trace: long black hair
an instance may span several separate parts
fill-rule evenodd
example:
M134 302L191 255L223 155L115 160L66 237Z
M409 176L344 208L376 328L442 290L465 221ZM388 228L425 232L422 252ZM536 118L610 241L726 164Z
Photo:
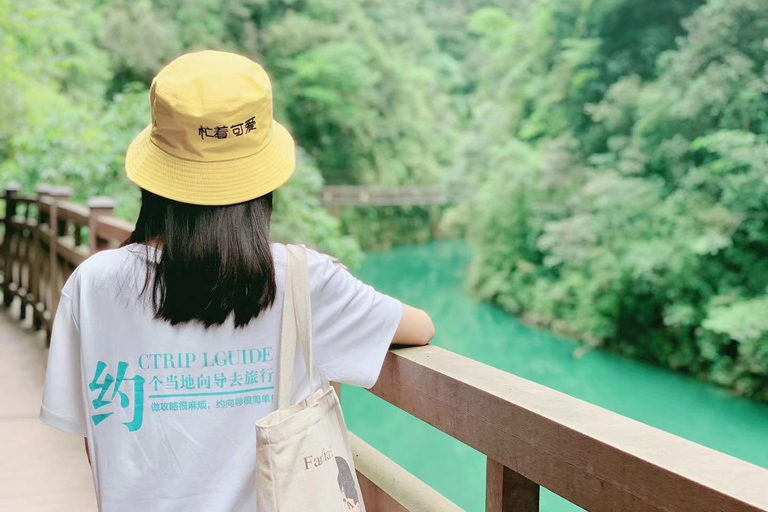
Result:
M142 189L142 203L135 229L127 242L151 245L160 249L160 258L147 258L147 271L141 296L151 291L152 305L156 318L168 321L173 325L195 321L202 322L206 327L223 324L233 312L235 327L243 327L274 303L276 292L275 272L269 239L269 231L272 209L272 193L246 202L223 206L205 206L182 203L165 198Z

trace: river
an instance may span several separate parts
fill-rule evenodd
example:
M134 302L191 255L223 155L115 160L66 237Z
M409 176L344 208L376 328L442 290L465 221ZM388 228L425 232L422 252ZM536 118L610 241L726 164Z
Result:
M599 351L591 351L578 360L574 356L577 343L524 325L513 316L491 306L475 301L465 289L464 278L470 258L469 248L463 242L449 241L397 248L391 251L369 253L362 267L355 274L381 291L429 312L436 326L436 345L576 397L663 430L761 466L768 468L768 406L731 396L728 392L673 372ZM343 402L349 428L379 450L467 511L484 511L485 459L483 455L363 390L346 386L343 390ZM545 512L568 512L582 509L543 489L540 508Z

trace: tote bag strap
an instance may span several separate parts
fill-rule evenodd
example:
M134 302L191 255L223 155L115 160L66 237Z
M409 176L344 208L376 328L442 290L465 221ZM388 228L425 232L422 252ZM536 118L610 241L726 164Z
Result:
M301 343L301 349L309 381L310 392L309 397L310 404L316 401L313 388L314 378L312 348L311 303L306 249L302 246L286 245L288 252L288 262L283 307L283 314L281 331L280 368L278 387L278 409L284 409L290 406L290 402L297 343ZM323 385L326 380L322 378Z

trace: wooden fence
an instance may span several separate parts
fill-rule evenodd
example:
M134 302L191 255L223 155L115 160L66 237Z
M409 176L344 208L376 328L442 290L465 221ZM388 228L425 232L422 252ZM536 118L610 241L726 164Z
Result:
M371 392L486 455L486 511L491 512L538 512L540 487L544 487L590 511L607 512L768 512L768 471L704 447L434 346L391 350L387 357L379 380ZM112 218L113 202L104 198L90 200L85 207L70 202L71 189L41 187L34 196L20 194L17 185L5 188L4 236L2 245L3 293L5 307L18 300L22 319L31 313L34 325L50 332L52 315L58 303L61 285L74 268L93 252L118 245L130 235L132 225ZM453 512L461 509L355 436L352 436L358 473L369 512Z

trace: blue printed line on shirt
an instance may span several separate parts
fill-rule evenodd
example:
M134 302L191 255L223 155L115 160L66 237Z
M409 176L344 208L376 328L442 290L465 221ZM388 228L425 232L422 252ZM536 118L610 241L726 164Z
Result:
M211 396L229 395L252 392L274 390L274 385L269 387L253 388L232 391L220 392L183 393L175 394L159 394L149 395L149 398L169 398L188 397Z

